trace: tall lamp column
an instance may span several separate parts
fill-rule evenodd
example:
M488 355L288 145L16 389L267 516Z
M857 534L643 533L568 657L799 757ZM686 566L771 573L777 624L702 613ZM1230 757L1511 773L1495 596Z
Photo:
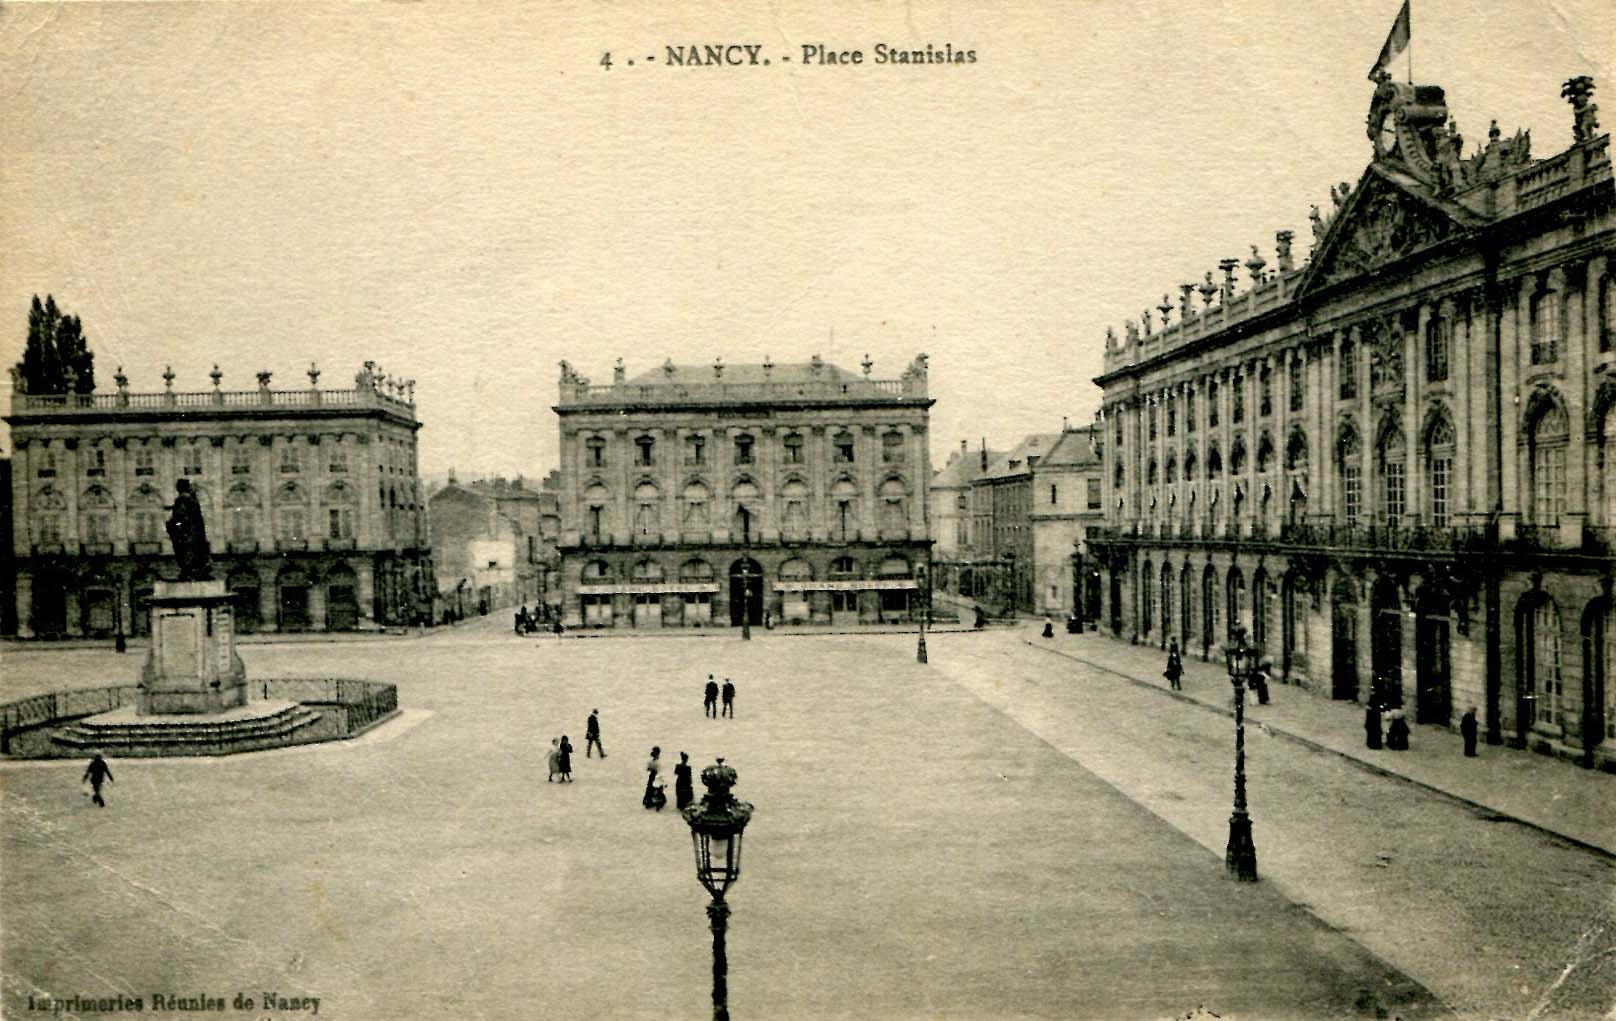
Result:
M698 879L713 898L707 908L713 937L713 1021L728 1021L726 929L730 911L724 899L726 891L739 877L742 836L753 810L752 804L735 800L730 791L737 779L737 772L718 757L716 764L703 769L701 779L708 792L698 804L687 807L682 814L691 830Z
M1246 642L1244 628L1236 627L1234 631L1233 640L1225 651L1230 679L1234 690L1236 733L1236 748L1234 802L1226 851L1226 869L1236 880L1254 882L1258 879L1256 853L1246 796L1243 711L1245 687L1256 666L1257 650Z
M928 656L926 638L926 630L929 620L931 599L930 580L930 574L925 564L918 566L920 589L919 595L923 601L919 618L919 632L917 648L917 662L923 664L928 663Z

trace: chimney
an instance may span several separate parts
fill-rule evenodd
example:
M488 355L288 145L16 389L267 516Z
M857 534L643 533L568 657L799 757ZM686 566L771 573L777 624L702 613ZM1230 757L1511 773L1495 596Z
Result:
M988 467L988 458L985 441L985 437L981 437L980 465L980 470L985 472Z

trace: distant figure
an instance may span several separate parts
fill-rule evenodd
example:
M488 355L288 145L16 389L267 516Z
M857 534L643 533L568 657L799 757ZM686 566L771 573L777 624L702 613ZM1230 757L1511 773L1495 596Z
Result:
M176 497L170 508L171 513L165 525L179 568L179 581L211 580L210 553L202 512L189 479L182 477L176 481Z
M1460 730L1463 739L1464 757L1476 757L1478 727L1476 707L1472 707L1461 717Z
M1079 618L1075 615L1069 615L1066 621L1066 631L1070 634L1080 634L1082 631L1082 624Z
M526 614L526 610L525 605L514 613L513 627L514 633L518 635L523 634Z
M648 775L646 788L642 801L643 807L660 811L666 804L665 790L660 778L661 765L660 760L660 746L653 746L646 767Z
M564 632L564 626L561 620L558 618L554 623L553 630L558 640L562 639Z
M766 610L764 616L764 625L766 630L772 630L774 626L774 623L771 611Z
M1183 670L1180 653L1176 639L1170 641L1168 652L1166 667L1164 675L1169 682L1171 690L1182 690L1181 681Z
M562 735L558 747L558 770L562 778L562 782L567 783L573 782L571 776L571 755L574 749L566 735Z
M560 772L560 753L559 748L560 738L552 739L552 744L547 756L547 763L548 771L547 782L553 782L556 774Z
M606 756L600 738L600 731L597 708L591 711L586 723L586 758L591 757L594 750L598 749L603 760Z
M1271 679L1271 661L1264 660L1252 675L1251 680L1251 685L1257 694L1259 705L1268 705L1270 700L1269 683Z
M986 615L979 605L974 608L974 628L979 630L984 628L986 623Z
M704 689L704 715L714 718L718 718L718 707L717 703L719 692L719 687L711 673Z
M105 802L102 796L102 787L104 782L113 780L111 770L100 752L95 752L89 763L83 779L91 784L92 790L92 802L99 807L105 807Z
M1371 701L1366 707L1365 712L1364 727L1366 734L1366 747L1378 751L1382 746L1382 732L1380 707Z
M680 751L680 761L675 767L674 772L675 776L676 808L682 811L694 801L692 774L692 769L688 762L688 754Z
M1392 709L1390 720L1386 735L1386 747L1390 750L1406 751L1409 747L1410 730L1401 709Z
M736 689L730 679L726 678L722 690L722 715L734 718L734 700Z
M1046 618L1044 624L1041 636L1047 639L1054 637L1054 634L1052 621Z

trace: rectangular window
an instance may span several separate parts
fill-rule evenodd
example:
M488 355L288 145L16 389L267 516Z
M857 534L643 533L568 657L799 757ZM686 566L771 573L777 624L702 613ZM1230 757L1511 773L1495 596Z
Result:
M735 465L749 465L753 463L753 439L749 436L743 435L735 437L734 443L735 459Z
M1185 432L1193 434L1196 430L1195 399L1195 391L1191 389L1185 392L1184 403Z
M1166 436L1173 437L1176 433L1176 408L1173 400L1170 395L1166 400L1165 410L1166 418Z
M1384 477L1384 493L1383 522L1389 525L1396 525L1400 523L1406 508L1405 474L1403 462L1390 460L1383 465Z
M1561 322L1558 293L1547 289L1534 296L1531 303L1531 363L1535 365L1557 362Z
M240 445L232 450L231 461L231 474L250 474L252 467L251 447Z
M1102 506L1101 487L1100 479L1095 478L1087 479L1087 505L1089 509L1097 509Z
M1293 359L1288 365L1288 386L1289 392L1288 403L1290 412L1303 411L1305 396L1303 364L1300 359Z
M54 512L46 512L37 519L39 542L44 543L56 543L62 541L61 530L61 514Z
M1447 458L1433 458L1431 465L1431 492L1432 524L1437 527L1447 527L1449 513L1449 489L1452 460Z
M1354 341L1346 340L1341 343L1338 368L1339 374L1339 397L1343 400L1356 399L1357 385L1356 353Z
M1553 526L1558 524L1560 516L1564 511L1566 487L1565 470L1566 447L1562 445L1538 448L1535 452L1534 493L1534 525Z
M155 459L153 451L144 447L136 449L134 459L135 468L133 473L138 476L150 476L155 474Z
M339 445L334 445L330 448L328 466L328 472L336 474L346 473L348 469L347 449Z
M36 470L36 478L53 478L56 474L55 454L49 450L41 452Z
M1233 422L1238 423L1243 422L1244 412L1244 380L1240 377L1236 377L1231 384L1231 417Z
M1344 513L1348 524L1354 524L1359 520L1361 513L1361 467L1355 463L1344 467L1342 473L1344 500Z
M1449 355L1451 328L1449 321L1439 316L1434 316L1427 322L1426 353L1427 377L1428 382L1441 382L1448 380L1449 370Z
M230 534L232 541L241 542L250 542L256 539L255 520L255 511L248 507L232 507L229 512L230 526Z
M299 507L283 507L277 513L277 538L284 540L298 540L306 537L304 514L303 509Z
M1157 438L1156 409L1153 402L1147 408L1147 426L1148 440L1154 442Z
M105 451L97 448L90 452L87 462L86 475L93 477L105 476Z
M133 513L132 540L138 542L155 542L160 541L162 536L160 516L156 511L148 510L140 510Z
M353 538L353 523L352 510L348 508L333 507L328 509L328 522L329 536L334 539L348 539Z
M302 462L301 455L299 448L289 443L281 448L280 465L280 473L285 474L300 474Z
M705 438L699 435L686 436L686 463L695 466L700 466L705 464L704 456Z
M91 543L105 543L111 540L111 515L104 511L90 511L85 516L85 532L84 541Z
M1272 383L1271 374L1265 369L1262 373L1260 379L1260 401L1259 413L1263 418L1272 414Z
M187 476L199 476L203 474L203 449L200 444L192 443L182 449L181 474Z
M1220 411L1218 390L1216 384L1209 384L1207 401L1208 407L1208 422L1209 428L1218 428L1220 421Z
M783 445L784 455L784 464L804 464L803 451L803 442L800 436L793 435L786 438Z
M854 463L854 439L849 435L844 434L837 437L835 443L835 455L834 460L838 463Z

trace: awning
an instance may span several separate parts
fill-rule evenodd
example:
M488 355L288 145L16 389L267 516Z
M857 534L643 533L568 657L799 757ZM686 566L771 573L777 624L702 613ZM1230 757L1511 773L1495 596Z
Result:
M633 582L603 585L581 585L578 591L580 595L617 594L669 594L692 593L715 593L719 591L719 585L715 582Z
M919 586L913 579L895 579L867 580L828 581L803 580L799 581L777 581L774 586L776 591L847 591L870 590L917 590Z

